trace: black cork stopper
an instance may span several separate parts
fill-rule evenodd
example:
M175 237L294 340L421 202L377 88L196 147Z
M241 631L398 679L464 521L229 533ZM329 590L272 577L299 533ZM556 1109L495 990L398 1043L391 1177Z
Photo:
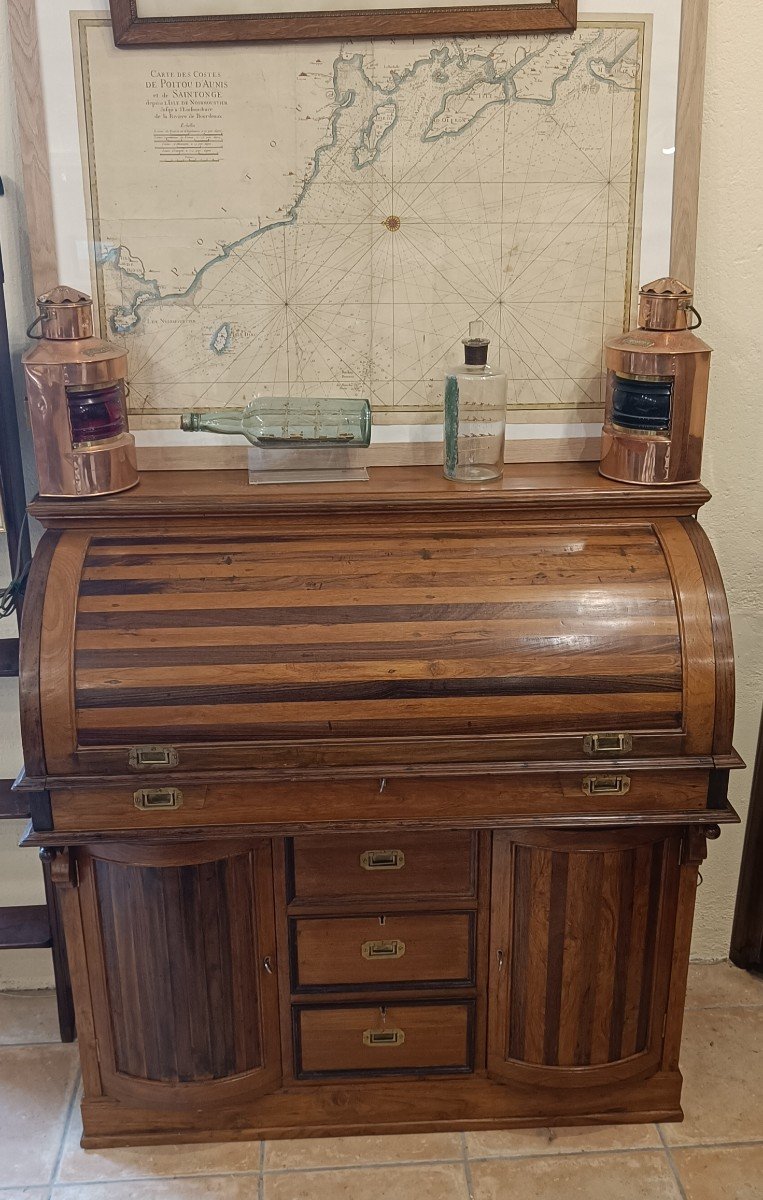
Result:
M465 365L474 365L483 366L487 364L489 340L483 337L483 321L472 321L469 327L469 337L463 340Z

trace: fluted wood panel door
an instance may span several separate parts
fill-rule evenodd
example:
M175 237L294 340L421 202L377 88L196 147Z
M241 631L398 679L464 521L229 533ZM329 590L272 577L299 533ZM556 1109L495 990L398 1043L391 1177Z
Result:
M659 1068L673 951L681 848L681 835L647 827L639 830L538 831L494 834L488 1065L491 1075L506 1081L577 1087L592 1086L648 1076Z
M278 1086L280 1075L271 849L268 841L220 845L137 846L117 843L79 851L80 893L87 954L93 965L91 980L101 1071L105 1094L145 1103L192 1103L250 1098Z

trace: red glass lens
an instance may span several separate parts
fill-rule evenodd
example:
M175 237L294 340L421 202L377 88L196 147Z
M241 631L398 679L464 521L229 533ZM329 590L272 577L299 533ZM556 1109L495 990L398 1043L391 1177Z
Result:
M121 383L100 388L67 390L70 424L73 444L98 442L112 438L125 432L127 428L123 389Z

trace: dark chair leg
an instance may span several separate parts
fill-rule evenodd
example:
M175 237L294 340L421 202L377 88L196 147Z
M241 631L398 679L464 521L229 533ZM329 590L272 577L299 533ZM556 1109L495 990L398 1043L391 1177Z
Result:
M71 1042L75 1040L76 1032L75 1017L70 976L63 928L56 890L51 880L51 864L49 856L44 849L40 854L42 865L51 936L51 943L60 1032L62 1042Z
M730 951L731 961L741 968L756 972L763 972L763 712L761 722L740 873Z

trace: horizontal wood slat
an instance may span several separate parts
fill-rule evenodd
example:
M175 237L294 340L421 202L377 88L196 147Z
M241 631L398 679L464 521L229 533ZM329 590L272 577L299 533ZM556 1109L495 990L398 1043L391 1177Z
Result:
M28 817L30 809L29 796L21 792L13 792L14 779L0 779L0 819L22 819Z
M0 677L13 677L18 676L19 670L19 642L18 638L2 638L0 641Z
M9 949L29 949L46 948L51 946L51 935L47 905L28 905L0 908L0 950Z
M170 536L157 548L149 542L109 536L92 538L85 556L79 585L75 644L76 722L80 746L93 748L145 741L194 742L447 735L469 730L474 734L571 731L594 727L659 730L681 730L683 677L679 626L669 568L652 526L644 524L616 530L597 527L487 533L478 540L458 532L370 534L365 540L264 535L223 539Z

